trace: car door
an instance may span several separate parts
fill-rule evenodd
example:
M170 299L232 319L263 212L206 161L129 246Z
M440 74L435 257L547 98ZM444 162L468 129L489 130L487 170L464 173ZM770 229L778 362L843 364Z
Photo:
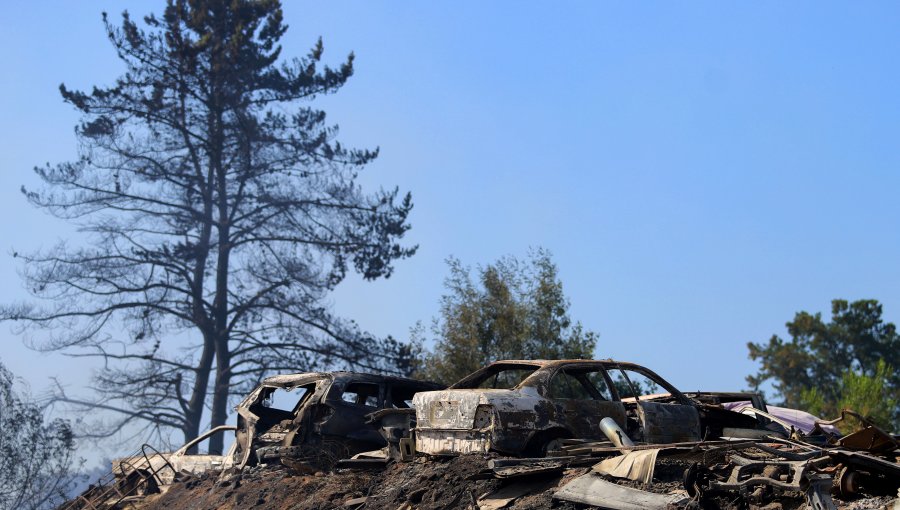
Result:
M606 375L601 367L563 367L554 374L550 380L548 396L553 403L561 420L576 438L601 439L605 438L600 426L600 421L605 417L612 417L620 426L625 427L625 408L622 403L614 400L609 389Z
M613 383L620 399L637 419L640 427L639 432L640 438L634 438L645 442L661 444L696 441L700 440L700 423L698 410L692 402L666 381L654 373L642 367L630 365L626 367L617 367L612 370L614 377ZM634 435L629 429L629 435Z
M370 424L366 423L365 416L384 407L385 389L383 383L367 381L351 381L342 385L337 392L330 392L328 404L333 407L335 411L333 415L327 419L322 428L322 434L326 436L335 436L349 440L355 449L375 449L383 447L386 443L378 431Z

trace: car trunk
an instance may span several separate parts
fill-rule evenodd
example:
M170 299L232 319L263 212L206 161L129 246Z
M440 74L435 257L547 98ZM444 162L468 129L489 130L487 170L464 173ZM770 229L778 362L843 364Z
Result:
M475 420L478 406L483 403L482 394L490 392L505 394L510 390L485 390L461 389L459 390L448 390L417 393L413 399L414 406L416 410L417 429L428 429L467 430L481 427L476 427Z

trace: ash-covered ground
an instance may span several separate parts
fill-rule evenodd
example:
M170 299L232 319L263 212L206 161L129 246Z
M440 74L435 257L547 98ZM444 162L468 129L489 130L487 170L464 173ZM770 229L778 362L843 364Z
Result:
M551 495L570 481L590 471L589 467L568 468L559 473L545 474L505 479L472 479L486 468L491 457L480 455L468 455L451 458L419 458L409 463L397 462L380 469L338 469L332 472L299 473L280 465L254 467L234 476L221 478L213 474L187 478L177 482L164 494L149 497L136 506L142 510L171 510L236 509L256 508L265 510L320 509L430 510L445 509L473 509L502 502L484 500L486 496L505 489L512 494L524 493L503 506L490 506L486 508L534 509L551 508L564 510L587 507L553 499ZM782 510L805 508L805 501L800 494L758 504L749 503L738 499L722 499L699 504L688 502L686 508L716 508ZM669 493L680 490L684 463L676 462L661 463L652 483L648 488L636 482L617 480L620 484L655 492ZM863 497L850 501L835 500L838 508L855 510L872 509L897 510L897 497L881 496L877 497Z

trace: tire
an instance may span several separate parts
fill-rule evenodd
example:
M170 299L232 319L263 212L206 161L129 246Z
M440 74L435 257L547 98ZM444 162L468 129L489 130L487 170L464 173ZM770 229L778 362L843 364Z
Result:
M556 450L559 450L562 445L562 440L571 437L570 433L563 429L553 429L539 432L533 436L523 453L528 456L533 457L546 457L548 454L553 455Z

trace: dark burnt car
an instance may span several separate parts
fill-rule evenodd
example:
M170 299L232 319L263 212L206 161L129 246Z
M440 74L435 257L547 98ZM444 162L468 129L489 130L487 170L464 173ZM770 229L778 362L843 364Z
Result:
M723 402L735 400L748 401L765 412L765 404L758 395L731 393L696 393L692 399L648 368L631 363L608 360L535 360L531 361L498 361L466 377L446 390L418 393L414 399L416 414L416 450L428 454L452 454L493 451L516 455L543 455L559 446L561 438L606 440L600 421L609 416L633 441L649 443L673 443L719 438L728 431L759 430L771 426L763 416L750 416L725 409Z
M336 460L361 452L382 448L387 444L378 429L366 422L366 415L382 409L410 408L414 393L444 388L436 383L396 377L348 372L329 372L280 375L267 378L236 407L238 419L234 452L234 464L238 467L276 459L316 457L320 460Z

